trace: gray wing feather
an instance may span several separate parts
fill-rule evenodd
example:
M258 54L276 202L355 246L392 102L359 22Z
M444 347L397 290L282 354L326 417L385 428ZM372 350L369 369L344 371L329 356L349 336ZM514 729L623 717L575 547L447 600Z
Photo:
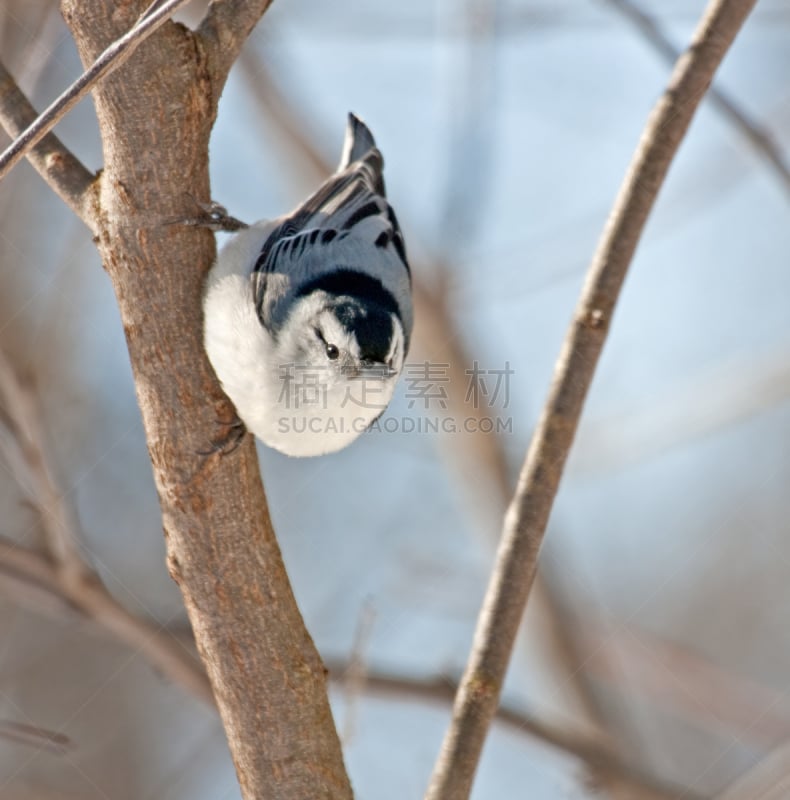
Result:
M276 292L271 278L275 272L287 275L290 283L315 277L317 266L327 260L318 257L323 248L333 248L336 255L347 254L352 241L362 234L360 224L373 216L378 221L363 228L372 238L364 247L385 248L393 254L394 270L404 273L385 283L404 284L407 293L410 279L403 238L394 213L386 199L383 177L383 158L369 129L357 116L349 114L343 153L338 170L318 190L278 224L263 244L253 270L253 289L258 315L264 325L275 333L285 314L284 302L289 294L278 280ZM411 321L411 308L403 309L409 328Z
M376 147L375 141L371 132L364 122L353 113L349 113L343 148L337 172L343 171L352 163L362 158L370 150Z

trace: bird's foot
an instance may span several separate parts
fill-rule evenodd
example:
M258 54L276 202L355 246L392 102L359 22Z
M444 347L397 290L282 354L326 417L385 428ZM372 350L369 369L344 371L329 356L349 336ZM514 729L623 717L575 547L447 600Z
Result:
M218 454L224 456L229 455L235 451L240 445L247 432L247 429L244 423L235 413L230 420L216 419L216 424L220 426L220 432L219 436L211 441L211 445L209 449L204 451L200 451L198 455L208 456Z
M196 198L192 198L197 210L196 216L169 220L166 224L177 224L196 227L203 227L215 232L235 232L249 227L247 224L228 214L224 206L214 201L207 203L200 202Z

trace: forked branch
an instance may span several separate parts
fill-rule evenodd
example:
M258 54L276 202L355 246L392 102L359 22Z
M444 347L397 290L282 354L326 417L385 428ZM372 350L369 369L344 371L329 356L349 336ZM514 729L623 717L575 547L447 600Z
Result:
M91 187L95 177L60 141L54 134L49 133L29 152L28 157L34 167L50 186L92 231L96 227L91 199ZM0 123L12 139L18 137L37 119L37 113L4 65L0 62Z
M225 80L251 30L271 4L272 0L213 0L197 32L202 38L212 65L211 73L217 95Z
M9 170L47 135L57 123L87 94L101 81L123 64L132 54L139 45L170 18L174 12L191 0L169 0L158 8L143 15L133 28L115 41L101 53L89 69L85 72L70 86L43 112L23 130L0 157L0 181Z

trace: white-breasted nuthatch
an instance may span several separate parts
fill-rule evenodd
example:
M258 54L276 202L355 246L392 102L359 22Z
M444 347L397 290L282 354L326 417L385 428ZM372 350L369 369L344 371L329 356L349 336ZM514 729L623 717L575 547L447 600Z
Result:
M361 120L350 113L339 169L310 197L290 214L275 220L258 222L238 232L222 249L208 276L204 297L204 341L208 357L224 389L247 428L269 446L291 456L319 455L339 450L357 438L383 412L391 398L408 350L413 321L410 273L400 226L386 198L382 175L383 159L369 130Z

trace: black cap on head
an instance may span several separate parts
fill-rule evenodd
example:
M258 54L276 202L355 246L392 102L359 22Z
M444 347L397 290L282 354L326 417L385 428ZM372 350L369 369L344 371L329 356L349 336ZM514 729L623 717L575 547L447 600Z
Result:
M394 330L392 318L388 312L379 305L368 305L364 306L358 302L343 299L334 307L334 311L339 321L349 333L353 333L359 346L361 361L368 362L385 363L390 352Z

